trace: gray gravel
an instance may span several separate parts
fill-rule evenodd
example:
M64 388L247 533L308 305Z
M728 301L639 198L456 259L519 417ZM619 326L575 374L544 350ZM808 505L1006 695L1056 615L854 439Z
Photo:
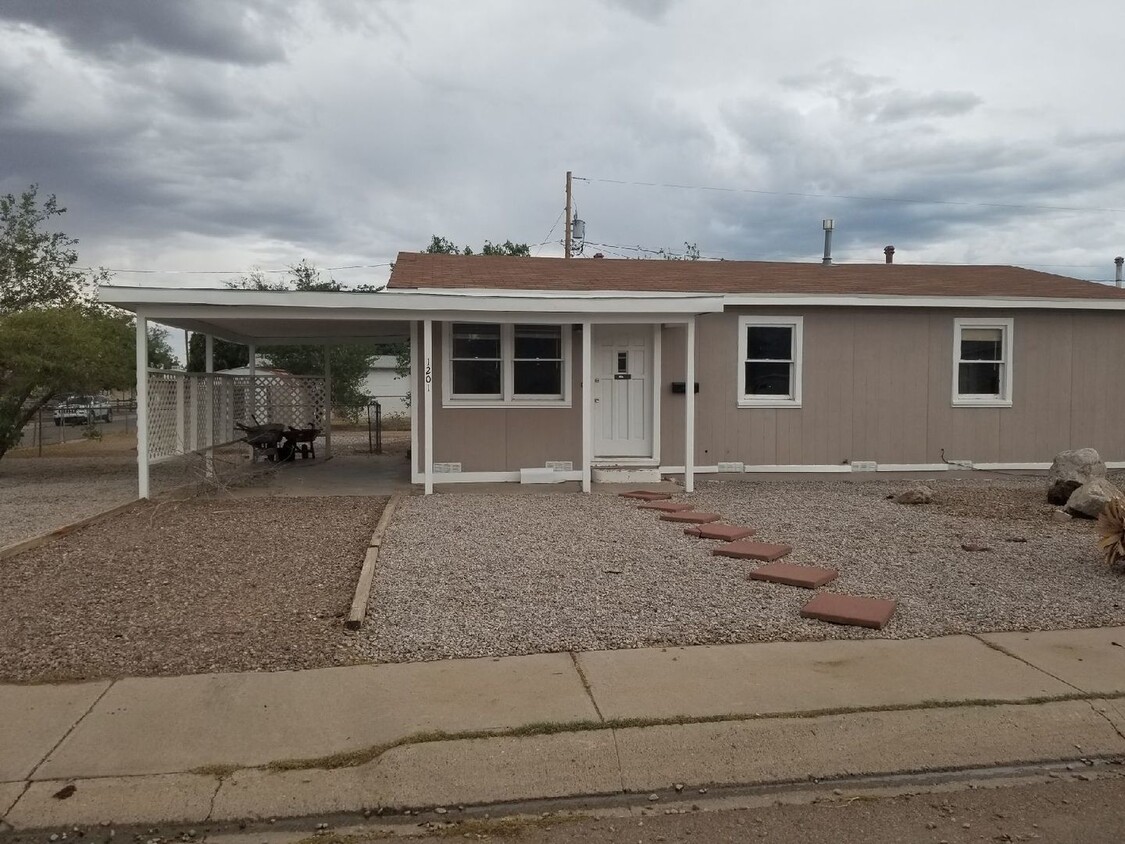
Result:
M0 682L41 682L109 677L225 671L298 669L350 663L355 656L342 627L369 538L386 499L335 497L290 499L197 500L145 504L38 549L0 561Z
M933 505L905 506L885 499L911 482L883 480L699 482L696 494L679 496L701 509L723 513L727 522L755 526L764 541L786 541L796 548L787 561L837 566L841 576L828 590L899 599L899 610L884 631L868 631L800 619L799 610L811 592L745 579L751 564L709 556L713 543L683 536L682 527L657 521L657 516L611 494L490 495L454 494L409 499L399 508L379 559L369 626L357 637L356 646L369 659L399 661L661 645L873 637L901 638L972 632L1125 624L1125 574L1108 570L1097 557L1093 522L1055 522L1041 478L992 475L926 481L936 493ZM964 551L961 543L987 545L991 551Z

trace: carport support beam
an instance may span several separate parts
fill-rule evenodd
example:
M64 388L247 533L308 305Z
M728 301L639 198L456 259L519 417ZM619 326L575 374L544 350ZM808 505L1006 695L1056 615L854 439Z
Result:
M695 321L694 315L687 324L686 341L686 359L685 418L685 443L684 488L685 492L694 492L694 486L695 454L694 456L695 440Z
M324 364L325 396L325 442L324 451L326 460L332 458L332 372L329 346L323 346Z
M215 390L217 385L213 377L214 369L214 339L212 335L205 333L204 365L205 373L209 376L205 379L207 386L206 398L208 429L206 434L205 475L210 480L214 475L214 466L215 418Z
M433 375L432 361L433 349L433 321L426 318L423 322L423 368L424 390L424 422L423 437L424 459L424 494L429 495L433 493L433 391L432 387Z
M592 455L592 323L587 319L582 325L582 372L581 376L582 392L581 402L582 410L582 479L581 484L583 493L591 493Z
M147 379L148 361L147 332L148 322L147 318L138 313L136 320L136 374L138 497L142 499L149 499L150 491L149 483L148 440L148 383Z

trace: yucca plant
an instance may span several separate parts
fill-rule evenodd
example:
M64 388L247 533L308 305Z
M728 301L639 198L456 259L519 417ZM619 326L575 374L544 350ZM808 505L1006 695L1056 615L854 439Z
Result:
M1116 497L1107 504L1099 516L1097 526L1099 537L1099 544L1104 560L1108 565L1113 566L1125 559L1125 498Z

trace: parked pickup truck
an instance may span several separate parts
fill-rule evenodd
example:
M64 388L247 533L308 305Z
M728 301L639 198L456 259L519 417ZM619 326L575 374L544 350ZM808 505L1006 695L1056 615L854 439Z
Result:
M75 424L92 424L99 421L112 422L112 411L109 401L105 397L82 395L68 397L54 410L54 422L56 426Z

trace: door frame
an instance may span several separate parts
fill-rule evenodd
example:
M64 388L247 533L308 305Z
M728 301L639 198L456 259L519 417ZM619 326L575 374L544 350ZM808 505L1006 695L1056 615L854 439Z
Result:
M618 465L659 466L661 449L661 404L662 382L662 323L650 323L649 350L651 354L652 392L651 424L652 438L651 456L630 456L624 457L600 456L595 453L597 447L591 442L591 466ZM593 322L589 325L592 334L601 328L622 325L636 325L629 322ZM595 427L595 416L597 412L592 401L590 407L591 416L590 420L591 430ZM591 336L591 355L597 355L597 344ZM593 394L593 383L583 386ZM595 368L591 360L591 381L594 377Z

